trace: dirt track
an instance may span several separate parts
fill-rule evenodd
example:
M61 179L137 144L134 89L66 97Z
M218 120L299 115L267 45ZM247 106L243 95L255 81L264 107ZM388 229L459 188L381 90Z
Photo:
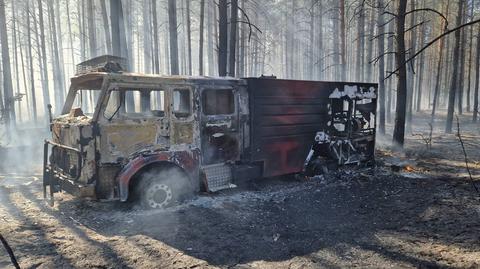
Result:
M203 195L184 205L163 211L139 211L124 204L81 201L66 194L58 195L55 207L50 209L41 198L40 176L0 176L0 231L11 244L23 268L192 268L219 267L248 268L340 268L349 267L382 268L436 268L441 267L480 268L480 196L475 192L466 176L460 148L454 136L435 134L433 151L419 150L424 146L417 136L411 138L406 156L394 159L388 150L378 152L378 165L376 169L350 169L307 181L297 181L291 178L265 180L248 186L214 195ZM464 134L474 175L480 175L478 128ZM395 173L390 168L391 163L411 165L415 171ZM11 266L6 253L0 248L0 268Z

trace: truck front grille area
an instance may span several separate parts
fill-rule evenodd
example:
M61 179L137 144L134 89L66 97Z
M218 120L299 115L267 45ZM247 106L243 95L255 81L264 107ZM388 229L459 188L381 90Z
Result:
M71 150L55 146L52 146L52 153L50 157L50 162L52 170L58 173L60 173L71 178L76 179L80 176L80 172L81 166L79 153Z

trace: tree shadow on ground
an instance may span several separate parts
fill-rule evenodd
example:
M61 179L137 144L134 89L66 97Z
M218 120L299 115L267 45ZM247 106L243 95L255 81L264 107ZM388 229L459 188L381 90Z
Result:
M312 182L285 184L281 188L301 187L294 191L276 194L265 200L253 200L246 203L228 199L214 207L192 205L175 210L137 212L132 213L124 209L125 217L113 219L107 224L95 227L96 231L107 236L128 236L143 235L166 244L189 255L206 261L210 264L223 266L256 261L284 261L299 256L309 255L323 249L328 249L336 252L338 259L342 259L343 251L339 250L338 245L347 245L368 251L374 251L392 263L400 262L414 266L441 267L432 256L422 257L414 253L408 254L379 242L376 236L378 232L399 232L405 227L415 227L416 234L426 237L433 236L436 243L448 245L459 244L452 235L452 229L468 219L467 229L479 230L480 220L472 220L472 215L467 212L467 208L459 206L460 214L453 216L446 214L425 222L421 216L428 208L437 206L444 195L455 194L460 190L464 196L473 195L466 185L452 187L447 180L413 179L391 176L364 180L354 179L348 184L339 184L323 185ZM87 226L95 226L86 218L79 218ZM60 205L60 210L72 206L65 203ZM96 213L109 215L108 209ZM467 250L476 246L462 245Z

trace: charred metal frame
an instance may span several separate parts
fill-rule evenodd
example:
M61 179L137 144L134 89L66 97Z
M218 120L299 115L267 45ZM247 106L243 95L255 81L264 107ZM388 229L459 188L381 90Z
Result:
M152 165L170 164L178 167L188 175L196 190L205 179L204 166L222 163L231 167L233 181L248 178L268 177L303 172L306 164L320 156L336 159L333 155L335 144L346 140L354 149L359 144L365 158L373 158L375 135L376 84L362 83L306 81L265 78L230 79L220 78L165 77L125 73L125 74L94 72L74 77L62 112L63 116L52 121L53 141L46 141L44 149L44 196L47 197L47 186L50 186L50 199L53 203L53 193L60 190L97 198L127 200L131 184L137 174ZM110 120L102 116L108 104L112 91L120 89L144 91L164 90L164 116L145 118L118 118ZM93 116L85 123L62 122L62 117L67 119L78 88L98 88L99 96ZM202 93L207 90L231 90L234 96L234 113L226 115L205 115L202 104ZM73 175L55 168L55 160L49 160L49 147L61 149L78 155L77 173ZM190 115L178 118L173 111L173 92L177 89L188 89L190 93ZM374 116L373 123L366 130L355 118L360 94L371 93L371 106L363 108ZM348 87L357 87L359 96L334 98L335 92ZM345 124L347 132L340 132L333 127L338 117ZM343 104L344 100L352 104L346 112L336 108L337 99ZM209 160L208 150L226 151L232 151ZM345 164L350 162L336 158L338 164ZM321 141L314 141L323 131L324 135ZM361 127L353 130L353 124ZM213 149L208 148L213 140ZM315 143L322 146L311 147Z

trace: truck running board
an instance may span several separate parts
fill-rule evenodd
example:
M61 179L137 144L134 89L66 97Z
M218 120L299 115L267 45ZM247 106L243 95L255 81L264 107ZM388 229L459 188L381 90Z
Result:
M215 192L224 189L234 188L237 186L232 183L232 171L231 166L222 163L218 164L207 165L202 167L206 177L206 187L207 191L211 192Z

